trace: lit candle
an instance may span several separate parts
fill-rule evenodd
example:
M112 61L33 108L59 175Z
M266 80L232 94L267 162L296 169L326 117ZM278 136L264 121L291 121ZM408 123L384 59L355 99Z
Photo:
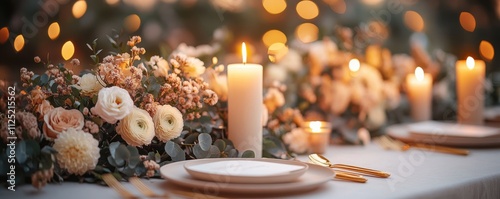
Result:
M311 153L317 153L322 154L325 152L330 140L331 127L329 123L325 122L317 121L312 121L310 122L306 122L305 125L305 131L310 134L309 135L309 141L310 149Z
M474 124L478 125L483 124L484 118L483 114L484 112L484 88L485 66L485 62L481 60L475 60L471 57L468 57L466 61L460 60L456 62L456 79L457 83L456 85L458 101L458 122L465 124Z
M425 73L421 67L417 67L415 70L415 74L409 74L406 79L407 93L411 108L411 116L414 121L421 121L430 120L432 111L431 107L432 99L432 78L430 74Z
M243 63L239 64L232 64L228 65L228 137L233 143L236 149L241 152L247 150L251 150L255 152L255 158L262 158L262 121L261 121L263 97L263 70L262 65L246 63L246 51L245 42L242 45L242 51Z
M356 76L356 73L359 71L360 67L360 61L357 59L351 59L349 62L349 69L351 73L352 76Z

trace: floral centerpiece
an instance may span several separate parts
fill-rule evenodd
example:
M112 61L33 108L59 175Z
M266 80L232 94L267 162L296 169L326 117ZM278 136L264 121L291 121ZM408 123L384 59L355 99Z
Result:
M74 59L67 65L55 65L38 57L33 58L35 62L47 68L44 74L39 75L25 68L21 69L21 89L16 93L15 130L7 125L8 115L2 114L1 138L3 142L13 146L15 156L13 162L8 161L9 145L1 148L0 168L7 170L10 165L17 166L16 173L18 185L28 178L35 187L40 188L50 181L75 180L93 182L100 179L101 174L112 173L116 176L125 178L133 176L154 177L159 175L158 170L160 166L171 162L189 159L213 157L252 157L254 153L249 151L242 153L233 147L231 141L225 138L222 113L216 105L219 97L201 75L207 70L214 70L213 65L207 66L199 59L176 51L167 58L153 56L148 59L144 59L145 49L138 46L142 37L135 36L125 43L118 42L117 37L109 38L110 43L120 51L101 58L96 41L86 46L94 53L91 57L97 65L95 69L77 75L70 69L80 64L79 59ZM2 97L6 97L6 92L2 92Z

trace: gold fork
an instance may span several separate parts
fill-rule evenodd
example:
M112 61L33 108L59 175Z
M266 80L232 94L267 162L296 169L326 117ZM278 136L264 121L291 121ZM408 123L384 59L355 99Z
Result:
M469 154L469 151L467 150L449 147L446 147L434 145L419 143L408 144L398 140L393 139L388 136L381 136L378 140L380 145L384 148L387 149L398 150L405 151L410 149L411 148L416 148L423 149L431 151L458 155L463 155L465 156Z
M123 198L132 199L139 198L130 192L119 182L117 180L112 174L103 174L102 177L103 181L109 186L111 187L123 197Z

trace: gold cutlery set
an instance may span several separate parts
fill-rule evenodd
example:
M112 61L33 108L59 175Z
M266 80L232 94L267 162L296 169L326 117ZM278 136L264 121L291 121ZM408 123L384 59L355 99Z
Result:
M372 169L355 166L343 164L333 164L325 157L321 155L317 154L312 154L308 156L311 163L322 166L328 167L334 169L335 174L335 178L360 183L364 183L368 180L363 176L359 174L375 177L383 178L387 178L391 175L388 172L380 171Z
M343 164L333 164L325 157L321 155L317 154L312 154L308 156L311 163L327 167L334 169L335 174L335 178L354 182L365 183L367 180L363 175L381 178L387 178L391 175L387 172L366 168ZM393 139L388 136L380 136L376 141L385 149L389 150L393 150L406 151L412 148L427 150L434 152L446 153L448 154L461 155L465 156L469 154L468 150L461 149L420 143L414 143L408 144L398 140Z
M446 153L448 154L461 155L465 156L469 154L468 150L449 147L440 146L428 144L418 143L411 143L409 144L392 138L388 136L381 136L376 140L384 149L391 150L407 151L411 148L414 148L426 150L434 152Z

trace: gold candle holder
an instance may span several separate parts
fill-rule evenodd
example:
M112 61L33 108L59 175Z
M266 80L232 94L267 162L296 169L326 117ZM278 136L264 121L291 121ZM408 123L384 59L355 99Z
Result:
M331 129L331 124L327 122L321 121L312 121L308 122L304 122L303 128L309 135L309 142L311 153L313 153L324 154L327 147L329 145Z

